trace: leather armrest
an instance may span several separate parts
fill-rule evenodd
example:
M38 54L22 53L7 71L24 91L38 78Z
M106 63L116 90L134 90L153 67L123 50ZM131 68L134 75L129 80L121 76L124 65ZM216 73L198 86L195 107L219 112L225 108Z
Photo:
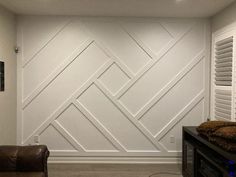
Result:
M18 147L14 146L0 146L0 171L9 172L17 171L16 170L16 163L17 159Z
M45 171L45 167L47 167L47 159L49 155L49 152L46 146L42 145L38 145L40 146L24 146L20 148L19 147L17 158L17 171L24 171L24 172L28 171L30 172Z
M47 174L47 159L49 156L49 152L46 146L42 145L38 145L36 146L0 146L0 171L9 172L43 172Z

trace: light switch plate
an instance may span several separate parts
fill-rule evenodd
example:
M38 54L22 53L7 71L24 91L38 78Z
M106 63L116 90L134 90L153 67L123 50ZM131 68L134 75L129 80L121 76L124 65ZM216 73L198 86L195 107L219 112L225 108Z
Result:
M175 143L175 138L172 134L172 136L170 136L170 143Z

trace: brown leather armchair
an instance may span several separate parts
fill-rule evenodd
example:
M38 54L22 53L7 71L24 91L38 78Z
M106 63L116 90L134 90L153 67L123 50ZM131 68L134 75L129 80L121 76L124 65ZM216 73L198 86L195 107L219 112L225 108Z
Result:
M49 152L46 146L42 145L39 145L35 146L0 146L0 177L48 177L47 162L47 160L49 156Z

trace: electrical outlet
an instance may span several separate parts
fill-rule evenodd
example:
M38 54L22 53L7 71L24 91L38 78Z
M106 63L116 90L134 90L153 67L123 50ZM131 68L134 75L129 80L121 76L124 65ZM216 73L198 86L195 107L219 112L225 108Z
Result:
M35 135L34 138L34 142L35 144L39 144L40 139L39 136L40 135Z
M171 135L170 138L170 143L175 143L175 136Z

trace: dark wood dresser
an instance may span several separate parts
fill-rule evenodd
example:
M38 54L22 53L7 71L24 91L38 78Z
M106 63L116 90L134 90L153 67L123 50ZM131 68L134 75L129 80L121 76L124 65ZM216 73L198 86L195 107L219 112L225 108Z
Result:
M236 177L236 153L231 153L224 150L216 145L215 145L210 142L205 138L199 135L196 130L196 127L183 127L183 146L182 167L182 171L183 177Z

